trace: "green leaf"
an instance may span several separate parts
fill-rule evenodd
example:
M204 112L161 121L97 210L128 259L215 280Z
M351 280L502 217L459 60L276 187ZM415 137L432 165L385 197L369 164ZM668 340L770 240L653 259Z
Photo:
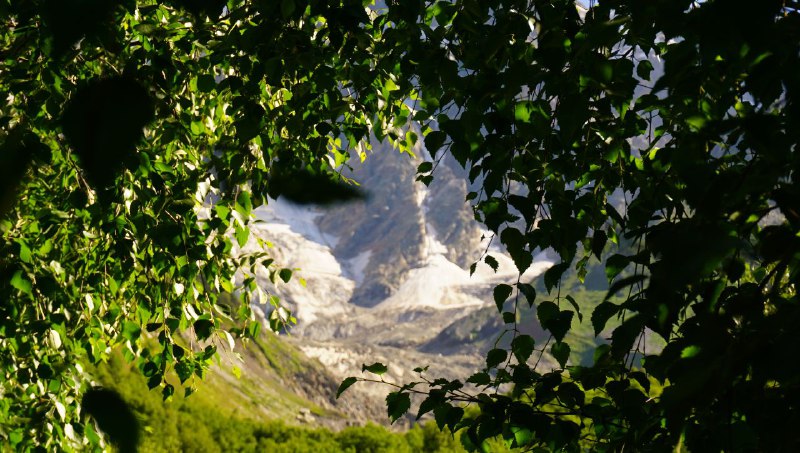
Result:
M19 246L19 256L21 261L25 263L31 263L31 251L24 241L18 239L17 243Z
M690 127L694 131L700 131L705 126L707 122L707 118L699 115L695 115L687 118L686 122Z
M506 284L499 284L494 288L493 293L494 300L499 312L502 313L504 304L511 294L513 290L511 286Z
M534 340L530 335L519 335L512 340L511 345L512 352L517 359L519 363L526 363L528 359L531 355L534 349L535 344Z
M515 443L512 447L520 448L529 445L534 439L534 435L532 431L526 428L518 426L511 426L510 429L513 434Z
M379 362L377 362L370 365L365 365L367 364L362 365L362 372L367 371L377 375L381 375L387 372L388 368L383 364Z
M241 191L237 196L236 202L237 206L237 210L245 217L249 216L253 208L250 193L246 191Z
M630 264L630 257L625 256L620 254L614 254L607 259L605 267L605 271L608 281L610 282L618 275Z
M359 380L355 377L348 377L343 380L339 386L336 395L337 400L342 394L345 391L351 386Z
M391 392L386 398L387 410L392 423L393 423L405 414L410 409L410 398L407 393L399 392Z
M250 233L250 229L246 227L241 227L237 225L235 229L234 235L239 246L240 247L244 247L247 243Z
M284 283L288 283L290 280L292 276L292 270L287 268L284 268L279 271L279 276Z
M562 369L566 366L571 350L569 345L564 342L559 341L554 343L551 347L551 353L558 362Z
M32 285L30 281L24 277L22 271L16 271L12 277L10 284L15 288L29 295L32 295Z
M198 136L203 134L206 130L205 126L204 125L201 121L194 121L190 123L190 129L191 133ZM161 169L163 171L169 171L168 167Z
M523 101L515 103L515 120L523 122L527 122L530 120L532 105L531 101Z
M702 348L696 345L685 346L681 351L680 356L682 359L691 358L697 356L702 350Z
M134 343L139 337L141 333L141 327L137 324L126 320L123 325L122 333L122 337Z

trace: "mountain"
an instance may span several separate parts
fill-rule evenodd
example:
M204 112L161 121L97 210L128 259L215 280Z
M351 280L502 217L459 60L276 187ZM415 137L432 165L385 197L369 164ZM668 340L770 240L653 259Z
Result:
M484 355L503 326L491 295L496 283L516 281L517 271L513 261L494 245L489 245L489 234L482 230L465 199L467 192L466 174L456 163L444 159L437 167L430 187L416 181L416 168L425 152L418 148L412 157L378 145L363 165L357 162L347 176L357 180L367 195L366 200L328 208L300 206L278 198L255 210L258 221L251 224L252 238L245 250L255 248L259 238L272 244L268 252L278 265L294 269L294 278L288 283L272 283L265 272L257 280L264 292L279 296L297 319L297 325L282 339L323 364L338 379L361 374L361 364L379 362L389 364L388 380L405 381L416 378L413 368L429 366L428 376L465 379L484 365ZM539 255L524 278L531 280L553 264L546 254ZM352 391L364 391L382 404L389 387L374 385L356 385ZM486 251L498 260L497 272L481 261L471 276L469 268ZM267 313L272 307L260 305Z
M293 268L294 278L287 283L273 283L266 272L258 275L258 284L267 294L279 296L297 319L297 325L280 338L310 358L318 360L335 379L361 375L362 364L380 362L390 365L385 379L404 383L419 377L411 369L428 366L427 376L464 379L483 367L486 351L505 342L496 343L505 327L494 303L491 290L499 283L514 283L519 275L513 262L474 218L470 205L464 201L468 190L466 174L456 163L445 159L438 163L430 186L415 181L416 169L426 152L418 147L411 156L375 144L373 153L364 164L356 163L344 175L357 180L367 195L366 200L328 208L295 205L282 199L274 200L256 210L257 221L251 224L251 239L245 249L255 250L259 239L270 244L267 252L279 266ZM576 273L571 269L562 280L562 288L568 288L579 306L583 319L575 318L567 340L572 348L571 363L591 364L594 347L606 340L615 324L613 319L598 339L594 337L590 319L592 310L604 299L608 287L601 264L593 259L585 286L578 283ZM539 277L555 261L546 252L538 254L521 280L536 283L539 301L556 299L545 291ZM548 343L550 335L540 327L533 308L520 307L517 327L541 345ZM348 392L379 407L390 387L378 385L358 385ZM478 262L471 276L469 268L487 252L499 262L496 272L483 262ZM557 365L547 353L539 364L543 370ZM656 350L658 342L648 335L648 351ZM272 306L260 305L266 317ZM386 422L382 415L376 421Z

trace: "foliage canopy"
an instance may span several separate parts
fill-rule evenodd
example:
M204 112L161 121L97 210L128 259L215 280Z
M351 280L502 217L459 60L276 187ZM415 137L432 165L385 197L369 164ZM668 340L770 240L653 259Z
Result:
M796 290L800 252L800 193L796 181L800 104L800 15L797 1L688 0L575 2L566 0L357 1L50 1L0 1L0 88L8 95L0 107L1 230L0 277L0 365L3 373L0 436L15 446L82 440L88 426L79 419L79 399L86 389L80 361L101 361L119 343L166 398L176 390L164 377L173 372L189 394L219 345L258 331L249 306L256 267L265 266L275 281L291 277L264 256L234 253L248 240L250 212L270 195L323 203L332 186L345 197L357 196L335 176L352 154L365 157L371 135L406 150L421 139L434 160L419 167L419 180L428 184L443 156L456 158L480 189L467 196L480 220L500 238L522 275L536 250L552 248L562 260L545 274L546 296L522 279L497 288L494 296L512 335L511 350L490 350L486 369L467 380L484 390L477 396L465 392L461 380L402 385L386 400L393 420L408 410L411 391L427 393L419 412L433 412L440 427L466 431L465 443L477 449L498 435L514 446L572 450L667 449L686 444L690 449L794 450L799 447L794 427L800 421L796 326L800 320ZM589 313L579 313L558 282L570 268L582 276L591 260L601 260L621 304L606 300ZM586 315L600 334L612 317L621 320L589 368L571 365L565 336L574 317ZM513 314L521 304L536 306L538 320L553 336L542 346L518 331ZM636 367L640 341L648 331L663 336L668 346ZM560 370L537 369L538 357L549 352L559 361ZM466 415L459 402L473 402L480 410ZM237 288L237 305L218 303ZM287 321L276 308L272 329ZM502 384L514 384L510 395L497 391ZM264 293L259 300L280 304Z

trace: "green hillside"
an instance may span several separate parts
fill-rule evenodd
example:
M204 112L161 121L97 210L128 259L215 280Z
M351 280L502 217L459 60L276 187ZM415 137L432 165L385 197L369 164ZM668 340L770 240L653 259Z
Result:
M322 407L298 394L294 388L303 384L292 380L322 372L321 365L303 356L301 352L271 334L264 334L246 350L248 368L242 370L240 379L231 376L224 366L225 358L221 360L222 365L211 372L195 393L187 398L177 394L164 402L159 390L149 391L146 380L135 367L125 361L121 354L115 354L109 362L95 369L93 373L101 385L116 390L131 407L140 422L142 438L139 452L146 452L421 452L452 452L463 451L458 440L438 430L434 424L418 425L405 432L394 432L385 427L370 423L360 426L349 426L337 431L321 426L320 420L345 419L345 415ZM315 382L323 382L327 377L321 373ZM322 388L319 392L328 392L330 388ZM295 414L308 414L304 419Z

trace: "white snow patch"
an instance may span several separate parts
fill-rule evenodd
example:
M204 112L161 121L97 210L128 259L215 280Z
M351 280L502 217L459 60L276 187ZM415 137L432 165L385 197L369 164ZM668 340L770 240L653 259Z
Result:
M406 279L394 294L377 306L382 309L420 308L425 307L442 309L485 305L486 300L471 295L469 291L463 291L467 287L480 287L495 283L511 281L517 277L518 271L510 257L501 254L493 255L497 260L499 265L496 273L487 265L479 266L471 277L468 271L447 260L443 255L437 254L429 257L425 266L411 270ZM523 275L521 280L531 280L544 272L554 264L550 260L536 260Z
M345 261L345 275L354 281L357 286L362 284L364 280L366 267L370 260L372 253L370 249L359 254L355 257Z
M471 284L468 272L446 259L443 255L436 254L429 257L425 266L410 270L406 279L394 294L377 306L382 309L417 308L427 307L436 308L451 308L481 305L485 303L480 299L461 292L457 288Z
M253 236L262 238L274 245L266 252L280 266L293 268L295 276L288 284L278 283L277 288L270 283L264 270L258 273L260 286L267 293L279 295L291 308L300 325L309 324L318 319L348 312L351 308L348 303L356 283L345 276L342 265L331 252L338 238L322 232L316 223L316 219L322 213L313 208L295 205L289 202L269 199L269 204L255 209L255 215L259 222L251 223L251 237L246 248L251 250L258 247L257 242ZM304 278L308 283L304 286L300 284L297 277Z
M283 224L288 226L290 230L310 240L330 248L334 248L339 239L332 235L323 233L315 221L322 213L311 207L300 206L286 201L269 199L268 204L256 208L254 212L257 219L261 220L270 224Z
M446 246L440 242L437 238L437 234L435 229L430 223L426 222L425 225L426 234L425 237L425 250L429 255L446 254L448 250Z
M423 211L423 213L427 213L427 207L424 203L428 193L428 189L424 187L417 187L414 196L415 202Z
M473 283L485 283L508 282L516 279L519 272L512 259L507 255L498 252L489 254L498 261L498 267L497 272L483 262L479 263L472 277ZM540 253L534 257L534 261L522 276L521 281L530 281L542 273L555 264L552 260L548 259L546 255Z
M351 352L341 350L335 347L326 347L303 345L298 346L306 356L317 359L329 370L338 376L343 376L353 372Z

